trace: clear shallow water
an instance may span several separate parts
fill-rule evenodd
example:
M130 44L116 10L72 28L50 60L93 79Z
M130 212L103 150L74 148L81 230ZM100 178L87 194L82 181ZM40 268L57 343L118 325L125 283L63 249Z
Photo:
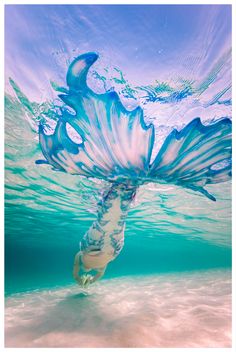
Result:
M149 347L231 347L231 276L229 271L223 270L186 274L182 273L150 276L122 277L97 283L86 292L82 292L77 286L73 285L58 289L38 291L9 297L6 302L5 335L6 347Z
M54 288L60 286L62 297L75 288L64 288L73 282L71 272L74 254L78 251L80 240L95 218L97 204L108 185L105 181L88 179L52 171L47 165L35 165L35 160L43 158L38 142L37 125L40 120L53 128L58 117L58 107L61 103L57 97L59 87L65 87L65 77L69 62L77 55L87 51L97 51L101 56L89 76L88 83L97 93L115 87L127 109L140 105L144 109L145 121L154 123L156 133L155 152L159 149L166 135L175 127L179 129L198 115L205 124L222 117L231 117L231 60L230 47L231 39L230 6L61 6L6 6L6 53L5 140L5 290L7 296L19 292L18 299L8 298L6 305L15 335L17 324L25 319L21 307L30 298L23 293L28 290L45 289L46 301ZM91 288L97 305L100 299L97 289L104 290L105 298L112 291L118 302L120 292L116 291L117 284L136 288L145 287L154 306L155 322L159 313L158 306L154 303L156 295L162 295L158 290L159 273L164 283L174 277L174 285L168 286L169 294L178 300L179 273L187 273L186 282L193 280L192 272L204 271L206 280L216 281L220 288L216 297L220 307L228 304L229 290L226 297L223 290L230 284L224 280L231 267L231 182L208 186L208 191L216 196L218 202L212 202L200 195L173 185L150 184L140 187L127 219L124 249L118 258L110 264L105 276L106 280ZM201 329L198 340L201 348L215 341L219 347L229 346L229 310L224 310L217 317L222 330L217 343L212 330L206 337ZM32 337L30 332L19 330L19 344L31 344L34 338L43 346L53 344L58 332L49 332L54 323L48 326L48 338ZM92 329L87 332L93 316L89 309L87 325L80 324L82 345L87 333L94 337L94 345L105 344L104 339ZM182 338L178 336L172 342L179 346L194 345L194 339L183 323ZM121 340L120 334L111 337L111 344L124 347L138 343L138 335L132 334L131 341ZM211 295L201 281L197 280L203 291L195 290L196 306L203 296ZM31 322L33 308L41 298L41 293L32 293L29 314ZM69 340L79 344L78 339L72 333L63 335L62 342L67 347ZM165 345L158 337L152 342L151 333L145 332L149 345ZM13 318L10 308L13 301L16 306L17 318ZM40 307L43 317L47 307L46 303ZM155 280L156 286L151 289L149 280ZM141 318L137 332L145 324ZM8 343L12 344L7 324ZM209 313L210 303L202 310ZM136 304L143 304L141 294ZM68 319L68 331L73 328ZM172 328L164 325L164 332ZM220 269L215 275L211 269Z

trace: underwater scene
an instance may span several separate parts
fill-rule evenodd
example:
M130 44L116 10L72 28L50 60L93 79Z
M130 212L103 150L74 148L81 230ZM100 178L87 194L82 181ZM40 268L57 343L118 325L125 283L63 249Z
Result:
M231 347L231 271L232 265L231 220L232 100L231 93L231 5L5 5L5 347L162 347L166 348L207 347Z

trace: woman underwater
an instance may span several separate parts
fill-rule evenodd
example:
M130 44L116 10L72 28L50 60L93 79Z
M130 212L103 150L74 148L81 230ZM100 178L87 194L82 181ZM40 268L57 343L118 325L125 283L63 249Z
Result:
M200 192L215 202L214 196L208 193L204 186L210 184L224 182L231 178L231 157L232 153L231 138L232 123L230 119L224 118L206 126L202 124L200 118L196 118L179 131L175 129L167 136L160 150L152 163L150 163L154 141L154 125L145 125L142 108L138 107L131 111L125 109L118 96L114 91L101 94L94 93L87 85L86 81L88 70L98 58L97 54L92 52L81 55L74 60L69 66L66 79L69 89L59 96L64 103L75 111L75 115L65 107L61 109L62 113L53 135L45 134L43 126L39 125L39 138L42 151L47 163L53 166L54 170L63 171L71 174L108 180L112 184L98 206L97 218L84 236L80 244L80 250L75 256L73 272L73 277L80 285L85 287L99 279L104 273L109 262L115 259L122 249L124 242L125 221L130 205L138 187L142 184L150 182L171 183ZM67 134L66 124L71 125L82 138L82 143L74 143ZM86 274L93 271L93 275Z

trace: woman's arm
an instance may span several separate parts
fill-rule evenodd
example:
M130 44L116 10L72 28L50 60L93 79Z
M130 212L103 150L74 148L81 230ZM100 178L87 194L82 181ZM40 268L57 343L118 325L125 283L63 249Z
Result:
M82 254L82 252L80 250L75 256L73 270L73 275L74 279L78 282L79 285L84 286L85 284L84 280L85 276L79 276L80 266L80 257ZM99 279L104 275L106 268L106 266L102 268L98 270L97 269L97 274L94 276L88 276L88 282L86 279L86 283L87 285L93 283Z
M80 250L75 256L74 261L73 272L73 276L76 281L80 284L82 283L81 280L81 279L78 273L79 273L80 269L80 257L82 253L81 252Z
M98 270L97 274L90 279L90 283L93 283L99 279L104 275L106 269L106 265L105 267L99 270Z

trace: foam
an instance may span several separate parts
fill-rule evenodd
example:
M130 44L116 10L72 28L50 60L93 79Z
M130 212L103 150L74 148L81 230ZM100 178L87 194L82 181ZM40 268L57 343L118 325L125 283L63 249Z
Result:
M87 292L83 291L77 286L73 285L58 289L31 292L23 294L17 294L6 298L5 319L5 347L12 347L231 347L231 280L230 271L216 271L148 276L125 277L101 281L91 287Z

